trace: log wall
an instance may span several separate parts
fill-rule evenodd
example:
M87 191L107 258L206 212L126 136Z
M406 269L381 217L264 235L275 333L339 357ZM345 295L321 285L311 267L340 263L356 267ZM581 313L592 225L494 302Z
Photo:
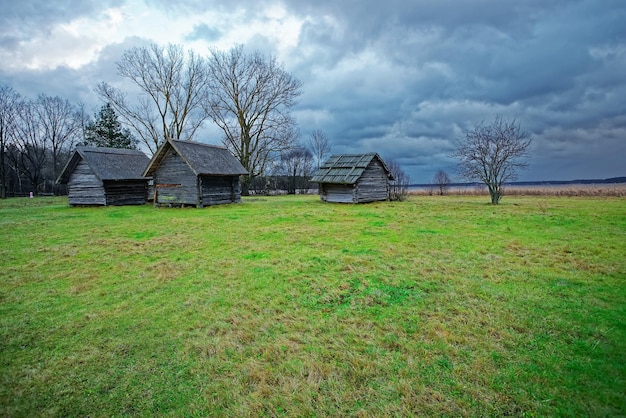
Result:
M232 203L239 203L241 200L241 187L239 177L231 176L200 176L201 192L201 205L205 206Z
M104 184L107 205L141 205L146 203L147 197L147 180L124 180L120 181L105 181Z
M350 184L347 185L343 184L322 183L319 185L320 189L320 196L323 201L341 203L355 203L354 186Z
M78 163L70 176L68 183L68 200L70 205L106 205L106 200L104 186L100 180L96 176L85 161L81 159Z
M387 200L389 196L389 185L387 176L383 167L376 159L373 159L363 173L357 182L355 187L356 189L355 197L357 203L362 203Z
M156 199L155 204L190 205L196 206L199 204L198 187L198 181L196 176L183 159L172 149L170 149L153 175L154 185L156 189ZM159 185L168 185L168 187L159 187Z
M383 201L389 199L389 183L387 175L384 168L377 159L373 159L364 171L355 184L346 184L320 183L319 187L321 200L329 202L346 203L364 203L376 201Z

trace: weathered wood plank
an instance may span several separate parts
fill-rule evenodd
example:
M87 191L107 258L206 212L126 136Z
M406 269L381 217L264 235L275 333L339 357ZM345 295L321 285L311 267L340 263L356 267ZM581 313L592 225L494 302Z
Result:
M321 199L328 202L349 203L363 203L376 201L387 200L389 195L389 189L388 178L384 168L378 159L372 160L354 185L348 184L320 183L320 195Z
M198 205L198 193L197 180L196 176L186 163L174 150L170 150L161 162L158 169L154 172L153 179L156 190L156 197L155 204L194 205ZM159 184L179 184L175 187L159 188Z
M241 186L238 176L201 176L201 189L202 197L201 202L203 206L232 203L239 203L241 200Z
M147 196L147 181L129 180L124 180L122 181L108 181L104 183L106 196L106 205L138 205L145 204Z
M200 207L219 204L241 202L241 188L239 176L222 176L196 175L182 157L172 147L163 158L153 174L155 205L170 205L174 206L189 205ZM167 185L170 187L160 187L160 185Z
M81 160L77 164L68 181L68 201L70 205L106 205L105 191L102 183L91 170L85 161Z

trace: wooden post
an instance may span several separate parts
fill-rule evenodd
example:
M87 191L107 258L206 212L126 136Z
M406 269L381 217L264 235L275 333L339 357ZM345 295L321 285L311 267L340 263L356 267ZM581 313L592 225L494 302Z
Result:
M197 208L201 208L203 207L202 200L202 179L201 175L198 175L197 178L197 202L196 206Z

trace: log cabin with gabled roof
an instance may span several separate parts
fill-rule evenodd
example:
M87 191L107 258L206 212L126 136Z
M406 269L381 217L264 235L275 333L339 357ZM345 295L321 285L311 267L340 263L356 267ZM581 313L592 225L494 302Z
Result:
M248 173L237 159L226 148L197 142L169 139L159 148L144 171L144 176L153 178L154 198L154 206L194 206L200 208L212 205L232 203L237 203L241 201L241 185L239 176Z
M377 153L367 153L365 154L349 154L333 155L324 163L310 181L319 183L319 192L321 200L328 202L349 203L362 203L389 200L390 181L394 179L388 167Z
M145 154L138 150L98 147L78 146L70 158L57 180L57 184L67 184L69 204L73 206L81 205L140 205L146 203L148 183L148 179L142 175L145 168L150 160Z

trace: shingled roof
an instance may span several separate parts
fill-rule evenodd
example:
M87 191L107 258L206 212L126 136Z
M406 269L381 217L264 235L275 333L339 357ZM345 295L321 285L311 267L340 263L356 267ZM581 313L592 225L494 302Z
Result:
M151 176L166 155L168 150L172 148L180 155L190 168L197 175L228 176L246 175L247 171L235 157L226 148L218 146L189 141L174 140L170 139L159 148L146 168L144 172L144 176Z
M310 181L320 183L355 184L373 159L378 159L386 172L389 179L393 181L393 176L384 162L377 153L368 153L364 154L349 154L333 155L325 162L321 166L317 172Z
M111 180L141 180L145 178L142 174L150 160L144 153L138 150L113 148L100 147L78 146L74 152L58 178L56 183L67 183L76 166L81 159L85 161L95 175L100 181Z

